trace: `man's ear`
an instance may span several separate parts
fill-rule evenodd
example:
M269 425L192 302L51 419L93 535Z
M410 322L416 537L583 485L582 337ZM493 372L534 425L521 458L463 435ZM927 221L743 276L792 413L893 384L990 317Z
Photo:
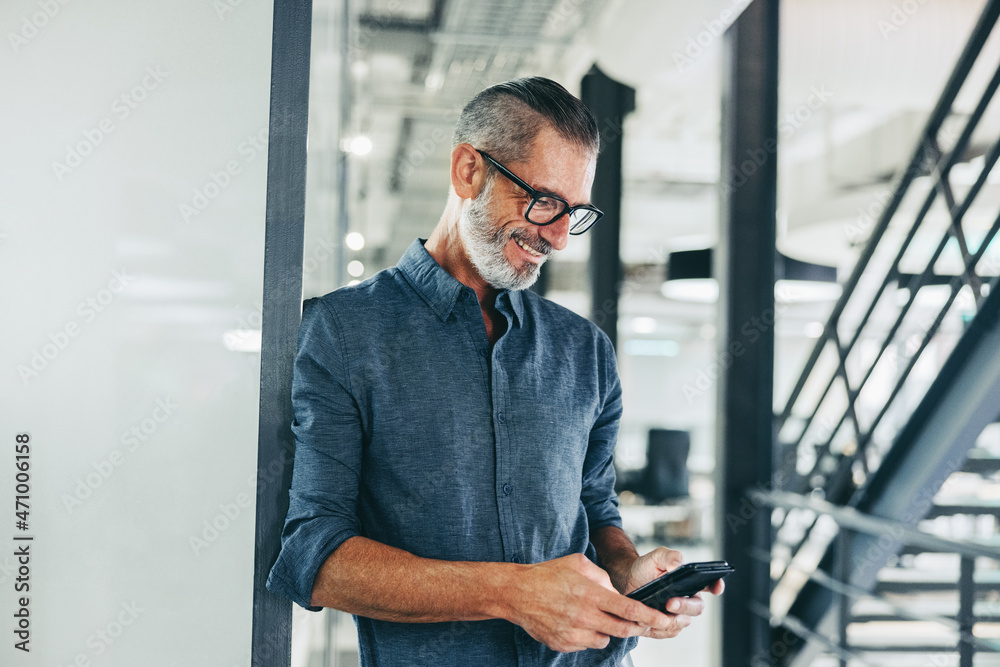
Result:
M460 199L473 199L479 192L485 179L485 163L474 147L467 143L461 143L453 149L451 159L451 182L455 192Z

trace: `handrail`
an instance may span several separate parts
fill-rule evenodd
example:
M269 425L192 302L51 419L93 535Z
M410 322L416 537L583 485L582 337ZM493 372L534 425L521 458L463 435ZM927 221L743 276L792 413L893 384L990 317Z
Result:
M779 618L774 617L767 608L752 600L748 605L749 610L754 614L775 624L784 626L793 632L809 641L822 644L831 652L837 654L842 661L849 661L853 664L867 665L875 667L873 663L866 661L863 657L840 646L835 642L827 637L813 630L795 616L787 614Z
M840 643L820 638L844 661L857 658L846 651L847 589L829 586L831 579L867 587L883 562L866 563L862 571L845 572L846 539L871 542L885 534L895 544L958 554L963 559L958 592L963 605L972 605L974 559L984 557L1000 562L1000 549L971 541L946 539L888 519L865 513L867 501L895 497L885 489L905 487L907 499L919 494L929 503L944 477L944 454L912 460L914 430L929 422L927 403L954 396L955 385L941 382L956 367L965 386L980 376L968 375L965 363L971 354L987 354L991 348L976 344L974 333L990 325L1000 297L1000 278L994 262L983 261L990 246L1000 235L1000 214L992 210L987 228L972 227L968 213L987 199L980 196L1000 159L1000 139L973 140L1000 88L1000 65L992 62L996 52L983 49L1000 20L1000 0L986 0L958 59L925 122L912 153L895 176L882 207L822 331L786 398L774 407L776 444L788 450L775 472L775 489L748 489L747 496L756 506L796 510L775 518L774 539L789 551L788 559L772 560L771 584L778 583L777 609L792 597L790 621L777 620L802 636L814 639L821 622L830 615L829 595L840 596ZM964 330L964 334L930 389L913 371L944 332ZM970 610L963 607L959 619L961 665L969 665L976 647L1000 648L971 635ZM938 450L955 461L972 436L944 419L941 438L952 438ZM784 577L798 563L796 556L808 542L811 556L823 551L815 571L804 579ZM982 167L969 187L957 187L953 168L975 152ZM939 261L956 245L960 269L953 275L937 276ZM943 284L948 295L932 306L917 301L927 286ZM819 516L828 515L841 530L837 538L815 532ZM958 93L980 95L973 109L956 115ZM989 56L988 76L970 78L970 72ZM977 430L991 405L975 403ZM945 120L954 117L957 133L945 137ZM892 365L885 388L872 382ZM900 483L900 468L917 472ZM916 441L925 453L932 448L924 437Z
M793 407L802 391L826 344L835 337L835 328L852 294L874 254L875 248L887 229L914 178L922 172L929 147L928 140L936 137L967 77L1000 16L1000 0L989 0L974 28L964 49L921 133L921 138L905 170L894 185L892 197L885 207L868 240L832 312L824 334L818 339L800 377L792 391L783 410L777 418L777 424L779 429L791 415ZM946 174L954 162L949 162L939 173ZM968 141L973 133L963 133L962 138Z
M959 621L950 617L918 613L870 592L839 580L819 570L808 571L793 567L796 571L836 594L858 600L866 598L878 601L899 617L910 620L940 624L955 632L962 640L992 652L1000 652L1000 642L978 637L961 629ZM751 603L751 611L768 619L770 623L785 625L784 621L789 615L780 616L764 610L764 606ZM810 630L811 639L820 641L833 651L838 652L844 650L832 640ZM797 629L803 627L801 621L796 618L793 624ZM852 660L858 657L845 650ZM793 629L791 624L788 629Z
M947 539L906 526L899 523L863 513L852 507L839 506L814 497L778 491L765 492L758 489L753 489L748 492L751 501L763 505L788 509L805 509L830 516L838 525L858 532L876 536L888 534L892 540L908 546L955 553L968 558L983 557L1000 561L1000 549L994 548L971 541Z

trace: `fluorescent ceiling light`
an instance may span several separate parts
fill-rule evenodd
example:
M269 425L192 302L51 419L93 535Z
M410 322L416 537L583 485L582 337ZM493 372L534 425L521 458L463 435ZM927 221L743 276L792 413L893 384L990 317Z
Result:
M657 324L655 319L651 317L636 317L631 320L631 329L634 333L643 334L652 334L656 329Z
M714 303L718 300L719 290L717 281L713 278L696 278L692 279L668 280L661 285L661 294L667 298L679 301L702 303Z
M356 251L361 250L365 244L365 240L363 235L357 232L352 232L347 235L345 241L349 249Z
M629 339L624 343L624 353L629 356L652 356L673 357L678 355L680 350L679 344L676 341L668 340Z

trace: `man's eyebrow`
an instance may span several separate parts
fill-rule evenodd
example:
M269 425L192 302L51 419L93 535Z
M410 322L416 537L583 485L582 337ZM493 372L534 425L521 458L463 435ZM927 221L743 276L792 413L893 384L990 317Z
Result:
M537 192L548 195L552 195L569 202L569 199L564 195L558 192L556 188L550 187L546 184L544 184L540 187L532 183L528 183L528 185L532 186L535 190Z
M587 201L575 204L566 196L562 194L557 192L551 188L544 188L536 188L536 191L555 196L567 202L570 206L587 205L592 205L592 201L588 198Z

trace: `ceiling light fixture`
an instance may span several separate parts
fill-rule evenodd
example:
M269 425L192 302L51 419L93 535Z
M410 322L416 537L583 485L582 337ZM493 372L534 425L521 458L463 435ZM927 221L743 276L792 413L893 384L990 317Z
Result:
M370 153L373 147L372 141L366 136L363 135L359 135L349 140L346 145L347 152L360 156L364 156Z
M668 256L666 278L661 287L661 293L666 297L674 300L699 303L715 303L718 299L719 287L713 273L713 248L672 252ZM826 301L839 298L842 289L836 281L836 268L797 260L777 252L775 270L775 299L783 303Z
M345 237L345 242L349 249L356 251L361 250L365 244L365 240L362 234L355 232L351 232Z
M643 334L650 334L655 332L657 325L656 320L651 317L636 317L631 320L631 329L634 333Z

